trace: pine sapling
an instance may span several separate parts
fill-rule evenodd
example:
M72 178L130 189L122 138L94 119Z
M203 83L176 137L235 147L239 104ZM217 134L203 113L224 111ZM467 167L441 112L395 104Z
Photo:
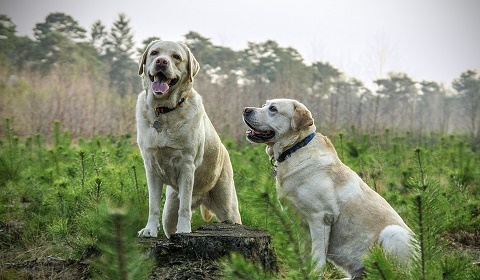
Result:
M99 227L99 235L98 246L100 250L100 256L93 261L94 271L96 278L101 279L119 279L123 280L136 279L146 279L152 267L152 263L147 259L141 248L135 240L136 233L135 228L131 226L135 220L135 213L128 213L125 209L117 208L110 208L104 205L99 205L99 214L97 223Z

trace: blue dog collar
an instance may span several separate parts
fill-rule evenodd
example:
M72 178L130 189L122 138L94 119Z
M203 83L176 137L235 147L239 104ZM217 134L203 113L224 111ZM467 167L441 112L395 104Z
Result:
M281 154L277 160L277 162L281 163L282 162L289 158L291 155L299 149L305 146L316 136L316 132L313 132L305 138L292 147Z

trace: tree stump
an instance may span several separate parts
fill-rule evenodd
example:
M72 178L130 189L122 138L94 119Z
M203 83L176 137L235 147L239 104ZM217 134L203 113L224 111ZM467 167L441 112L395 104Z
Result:
M219 223L214 223L199 227L196 231L188 234L176 234L171 236L170 240L162 240L151 243L149 251L150 255L155 257L160 270L157 274L170 275L160 279L218 279L221 275L217 275L219 268L218 262L214 262L223 257L227 257L234 252L242 255L247 259L262 266L266 271L277 272L278 270L276 256L271 248L271 237L269 233L260 229L237 224ZM181 275L189 275L189 278L185 278ZM198 264L202 265L199 269Z

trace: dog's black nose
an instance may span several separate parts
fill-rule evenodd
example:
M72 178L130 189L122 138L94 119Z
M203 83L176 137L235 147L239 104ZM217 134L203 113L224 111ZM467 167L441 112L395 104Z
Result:
M247 107L246 106L243 110L244 115L246 115L250 114L253 110L252 108Z
M156 64L160 66L168 66L169 62L167 59L163 58L157 58L156 60Z

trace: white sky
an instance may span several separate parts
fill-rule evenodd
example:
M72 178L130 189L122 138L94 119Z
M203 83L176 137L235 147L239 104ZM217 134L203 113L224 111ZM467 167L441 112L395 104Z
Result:
M402 72L417 80L429 80L449 84L467 69L480 69L480 0L300 0L296 1L276 0L172 0L168 1L156 0L84 0L80 1L58 0L0 0L0 13L8 15L17 26L18 35L31 35L36 23L44 22L47 15L52 12L63 12L72 16L88 32L94 20L100 20L109 28L118 17L119 12L128 16L138 44L147 37L157 36L165 40L181 41L189 31L195 31L208 38L215 44L225 46L237 50L246 48L248 42L260 43L270 39L276 41L283 47L293 47L299 51L307 63L315 60L327 61L347 75L361 79L367 84L391 71Z

